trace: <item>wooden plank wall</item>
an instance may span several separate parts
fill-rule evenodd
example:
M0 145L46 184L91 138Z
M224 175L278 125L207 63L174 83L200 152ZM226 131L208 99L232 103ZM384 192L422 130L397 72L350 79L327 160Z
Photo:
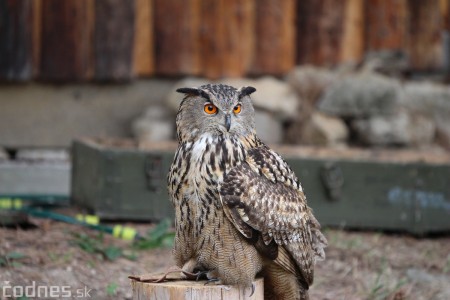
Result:
M0 0L0 80L24 81L31 80L58 81L124 81L147 76L182 76L186 75L205 76L209 78L271 75L283 75L297 64L310 64L331 67L346 61L359 62L368 51L391 50L402 50L410 59L412 68L416 70L439 70L443 64L442 32L450 29L449 0L214 0L18 0Z

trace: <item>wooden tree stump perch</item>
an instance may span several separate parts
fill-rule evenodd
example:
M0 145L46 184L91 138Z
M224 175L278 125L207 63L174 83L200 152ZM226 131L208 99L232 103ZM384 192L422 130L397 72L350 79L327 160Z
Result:
M205 285L206 281L184 280L178 275L171 274L167 281L161 282L144 282L149 278L160 278L165 274L151 274L153 275L134 276L130 276L133 293L133 300L201 300L205 299L230 300L264 300L263 278L259 278L255 279L255 289L253 294L250 298L251 291L250 287L246 288L234 286L217 285L213 283ZM142 277L142 281L138 280Z

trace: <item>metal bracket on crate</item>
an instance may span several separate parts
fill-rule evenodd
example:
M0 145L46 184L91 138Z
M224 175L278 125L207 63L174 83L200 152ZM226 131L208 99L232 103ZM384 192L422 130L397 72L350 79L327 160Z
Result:
M158 155L148 155L145 162L145 174L147 181L147 188L151 191L157 193L161 191L161 187L165 184L165 175L163 171L163 160L162 156Z
M321 168L321 175L322 183L326 189L329 200L333 201L337 201L341 199L342 192L342 188L344 184L344 179L342 171L340 167L333 162L326 162Z

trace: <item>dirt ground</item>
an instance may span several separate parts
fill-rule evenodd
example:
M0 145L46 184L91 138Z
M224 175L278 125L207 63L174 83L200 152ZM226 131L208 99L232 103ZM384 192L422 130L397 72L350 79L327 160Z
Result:
M71 291L72 298L76 298L79 292L84 296L87 291L92 299L131 299L132 295L128 275L161 272L173 265L170 248L164 247L147 250L134 250L129 241L123 241L108 235L103 236L101 244L107 248L121 249L122 254L117 258L112 255L113 260L108 260L104 254L83 250L79 242L80 235L91 241L100 238L98 232L76 226L47 220L31 219L36 226L34 229L0 228L0 299L2 292L8 294L13 287L22 286L68 286ZM324 229L329 245L326 251L327 259L317 264L315 282L311 289L311 299L450 299L450 235L431 238L416 238L408 235L371 232L351 232L334 229ZM128 224L136 227L143 234L154 225L148 224Z

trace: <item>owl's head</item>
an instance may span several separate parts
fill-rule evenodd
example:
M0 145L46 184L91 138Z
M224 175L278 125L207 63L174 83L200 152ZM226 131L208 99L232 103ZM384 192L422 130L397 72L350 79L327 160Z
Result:
M246 136L255 132L255 128L254 113L254 109L249 95L257 90L252 87L244 87L237 89L231 86L219 84L216 85L209 84L194 88L178 88L177 92L185 94L186 96L181 103L177 118L177 131L178 139L183 140L194 140L199 136L205 133L213 135L223 135Z

